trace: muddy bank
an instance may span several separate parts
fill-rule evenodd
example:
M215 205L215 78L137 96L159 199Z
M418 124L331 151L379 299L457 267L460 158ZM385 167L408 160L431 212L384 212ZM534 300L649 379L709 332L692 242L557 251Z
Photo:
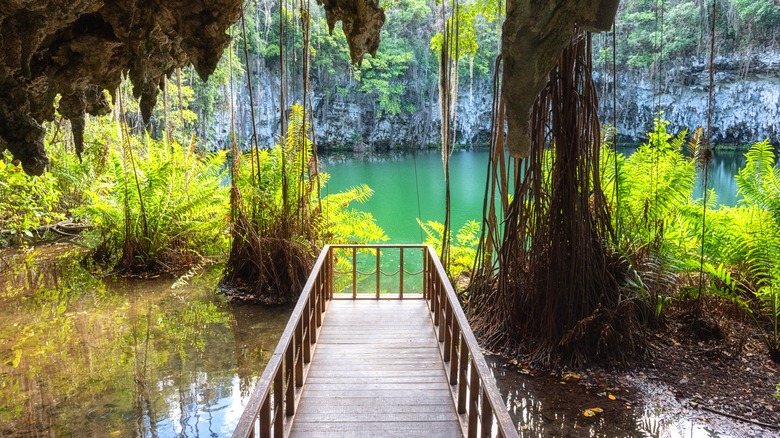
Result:
M649 333L651 352L645 360L621 371L596 368L559 373L551 373L528 369L516 361L508 362L495 356L491 360L499 386L521 436L614 437L757 437L780 436L780 399L775 395L780 378L780 366L770 359L768 350L762 341L763 332L728 304L711 303L709 315L723 336L704 340L693 335L685 322L684 306L670 307L665 324Z

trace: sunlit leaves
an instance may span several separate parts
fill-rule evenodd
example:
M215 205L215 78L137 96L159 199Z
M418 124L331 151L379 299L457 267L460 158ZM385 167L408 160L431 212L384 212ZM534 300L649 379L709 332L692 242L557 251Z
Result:
M36 177L32 177L24 173L20 165L14 165L9 157L0 152L0 229L9 229L20 244L23 240L23 235L32 237L31 230L41 225L62 219L64 217L54 210L60 195L55 178L48 172Z
M593 417L599 414L603 413L603 409L599 407L592 407L594 408L585 409L583 412L583 416L588 417Z
M480 237L480 224L478 221L468 220L456 233L455 238L450 247L450 254L449 273L451 277L456 278L465 273L469 272L474 266L474 261ZM441 253L441 248L444 232L444 225L435 221L422 222L418 217L418 223L424 232L426 236L424 243L432 245L438 253Z
M94 225L99 236L99 244L113 257L122 250L122 241L139 235L148 245L148 257L153 260L170 255L174 251L196 255L219 254L225 250L227 242L227 189L222 183L226 170L224 166L226 152L222 152L202 157L195 154L192 148L147 138L143 141L130 135L126 139L135 156L135 171L132 167L128 157L120 152L122 146L119 138L112 138L107 174L101 178L89 193L91 203L76 211ZM142 211L141 202L146 207Z

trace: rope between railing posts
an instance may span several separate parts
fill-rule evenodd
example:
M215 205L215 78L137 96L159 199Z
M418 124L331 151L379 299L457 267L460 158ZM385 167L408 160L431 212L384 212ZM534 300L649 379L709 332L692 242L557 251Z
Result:
M333 268L332 272L338 274L350 274L354 271L350 270L346 271L341 271L334 269Z
M374 270L365 272L357 269L356 269L353 271L359 274L367 276L376 274L377 270L375 268Z
M404 269L403 272L409 275L419 275L425 272L423 268L417 271L413 271ZM334 268L332 272L336 274L352 274L353 270L341 271ZM377 272L375 270L367 272L356 270L356 272L362 275L373 275ZM383 275L388 276L395 275L400 273L400 269L392 273L388 273L382 272Z

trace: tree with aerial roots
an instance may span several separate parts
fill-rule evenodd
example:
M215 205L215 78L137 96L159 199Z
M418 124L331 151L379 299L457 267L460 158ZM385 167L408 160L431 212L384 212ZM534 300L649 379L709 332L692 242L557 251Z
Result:
M621 286L627 263L610 249L614 234L602 189L599 165L601 144L597 92L591 75L591 36L576 28L569 43L548 76L548 82L539 95L531 114L531 152L528 158L513 161L514 169L504 160L503 148L502 101L494 102L493 170L488 173L494 187L486 193L501 195L500 220L492 208L486 208L484 224L486 236L480 247L474 277L468 291L469 306L477 333L490 349L524 357L535 365L579 365L594 360L621 360L644 345L638 309L640 301L626 298ZM514 191L514 197L509 203L508 194Z

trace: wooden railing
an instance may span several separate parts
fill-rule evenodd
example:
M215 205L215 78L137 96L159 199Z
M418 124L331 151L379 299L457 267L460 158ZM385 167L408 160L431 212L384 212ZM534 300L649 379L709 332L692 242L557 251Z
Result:
M425 264L429 247L425 245L407 245L380 244L376 245L329 245L334 258L333 273L334 299L421 299L423 295ZM410 264L415 269L407 269Z
M276 348L246 406L234 432L233 437L284 437L290 424L285 418L295 415L296 406L304 382L305 374L311 361L313 347L317 340L318 329L321 325L327 302L331 298L332 270L332 255L327 245L320 254L306 283L301 295Z
M427 301L445 364L449 365L448 378L462 426L468 437L518 437L517 433L495 384L492 376L453 289L432 246L428 245L326 245L321 252L276 348L245 408L233 435L235 437L282 437L288 435L291 424L287 419L295 414L299 398L311 360L328 301L336 299L417 299L422 298ZM381 277L399 275L397 295L383 292ZM358 253L369 254L376 258L373 271L365 272L359 269ZM405 276L422 275L419 291L404 294ZM421 251L419 270L406 270L404 256L410 252ZM345 287L349 293L334 294L335 275L352 275ZM384 265L382 255L397 250L399 255L397 271ZM373 290L363 284L369 276L374 276ZM337 263L349 268L340 272L334 268Z
M510 438L519 436L496 385L492 374L482 354L481 349L470 327L451 284L441 263L433 248L428 246L426 261L424 296L428 303L445 364L449 364L448 376L461 420L465 422L464 428L468 438L496 436Z

